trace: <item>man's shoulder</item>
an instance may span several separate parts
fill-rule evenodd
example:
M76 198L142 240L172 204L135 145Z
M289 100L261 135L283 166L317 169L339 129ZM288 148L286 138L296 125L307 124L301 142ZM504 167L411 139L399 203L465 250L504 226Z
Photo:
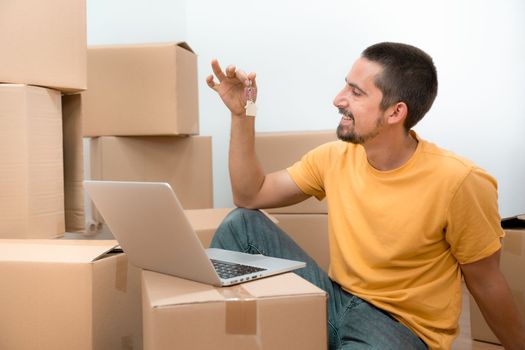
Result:
M440 147L427 141L423 141L422 150L423 165L421 165L431 177L439 181L436 182L453 189L454 192L465 184L490 184L490 186L497 186L497 182L495 178L485 170L472 161L449 150Z
M424 181L434 180L434 184L438 185L441 190L448 192L454 195L461 189L476 189L473 193L490 193L497 188L497 182L495 178L485 170L472 161L449 150L440 147L427 141L422 141L422 157L423 161L419 163L419 169L424 171L427 176Z
M428 141L422 140L423 143L422 148L422 152L425 157L425 161L435 162L439 169L447 169L459 171L461 170L469 172L475 169L479 168L474 162L450 150L441 147L435 144Z

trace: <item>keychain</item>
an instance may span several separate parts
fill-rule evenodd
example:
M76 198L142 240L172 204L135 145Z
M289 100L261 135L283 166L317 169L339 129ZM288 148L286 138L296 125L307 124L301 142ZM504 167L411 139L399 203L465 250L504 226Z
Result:
M255 117L256 113L255 95L255 91L256 89L252 86L252 82L253 81L249 80L249 86L245 88L245 95L247 102L245 108L247 117L248 116Z

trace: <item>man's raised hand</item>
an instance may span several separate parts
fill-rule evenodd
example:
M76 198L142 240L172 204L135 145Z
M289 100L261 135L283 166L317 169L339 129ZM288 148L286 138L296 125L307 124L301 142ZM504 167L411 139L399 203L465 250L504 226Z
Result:
M215 58L211 63L213 72L218 81L216 82L213 75L209 75L206 79L208 86L217 92L223 101L227 108L231 111L232 115L241 116L245 116L246 114L245 108L247 103L246 89L251 86L252 91L254 91L253 98L253 102L255 102L257 92L255 79L256 75L254 72L248 74L232 65L228 66L224 72Z

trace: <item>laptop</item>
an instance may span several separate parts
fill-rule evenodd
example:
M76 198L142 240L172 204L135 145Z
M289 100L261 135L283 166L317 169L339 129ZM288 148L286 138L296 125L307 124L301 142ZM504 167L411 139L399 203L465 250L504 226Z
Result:
M109 228L132 264L141 268L216 286L227 286L294 270L307 265L303 262L213 248L205 249L191 225L176 195L168 183L156 182L100 181L91 181L85 180L84 185L87 192L104 219Z

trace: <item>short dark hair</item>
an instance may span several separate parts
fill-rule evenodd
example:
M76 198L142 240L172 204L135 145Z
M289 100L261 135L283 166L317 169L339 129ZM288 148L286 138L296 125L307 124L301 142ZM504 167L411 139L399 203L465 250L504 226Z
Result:
M371 46L365 49L362 54L363 58L381 65L384 71L375 78L375 85L382 91L383 95L380 107L384 110L398 102L404 102L408 108L408 114L403 126L407 131L417 124L430 109L437 94L438 85L436 68L431 57L419 48L407 44L388 42L383 42Z

